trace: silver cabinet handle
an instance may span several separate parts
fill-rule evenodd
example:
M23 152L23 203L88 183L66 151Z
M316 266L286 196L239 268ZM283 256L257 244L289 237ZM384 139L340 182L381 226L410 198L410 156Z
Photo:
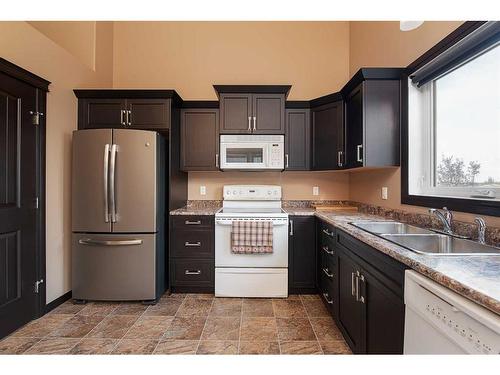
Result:
M293 236L294 235L293 224L293 220L290 220L290 236Z
M286 162L285 168L288 168L289 166L289 155L287 154L285 154L285 158Z
M332 279L334 275L331 273L330 273L328 268L323 268L322 270L328 278Z
M324 229L323 228L322 232L330 237L333 237L333 233L330 233L328 230Z
M115 194L115 181L116 163L117 145L112 143L111 148L109 178L110 202L111 220L113 223L117 221L116 205Z
M131 110L128 110L127 113L127 120L128 126L132 126L132 114Z
M120 119L121 125L126 126L126 122L124 121L124 117L126 110L121 110L120 113Z
M250 115L248 118L248 131L251 131L251 121L252 117Z
M326 252L327 254L332 255L334 254L334 251L333 250L329 250L328 246L324 246L323 245L322 250Z
M256 131L256 118L254 115L253 120L253 131Z
M351 295L354 296L356 295L356 290L355 281L356 275L353 271L351 274Z
M193 243L189 242L185 242L185 247L199 247L201 246L201 242L198 241L198 242Z
M342 158L343 156L343 151L338 151L338 166L341 167L343 166Z
M361 295L359 285L359 280L361 280L361 282L365 283L365 280L364 275L360 274L359 274L357 278L357 301L358 301L364 304L365 303L365 299L363 295Z
M219 154L216 154L215 159L215 165L218 169L219 165Z
M84 239L80 239L78 242L79 244L93 246L124 246L139 245L143 243L143 240L139 239L121 240L102 240Z
M109 166L109 158L110 146L109 144L105 144L104 149L104 169L103 173L104 181L103 185L104 191L104 212L105 222L108 223L109 221L109 205L108 198L109 192L108 188Z
M197 270L193 271L189 270L185 270L185 275L197 275L201 274L201 270Z
M329 297L328 293L323 293L323 295L327 303L331 305L332 303L333 305L333 299L329 299Z
M361 145L357 145L357 161L359 162L363 162L362 155L361 156L361 151L363 146Z
M201 225L201 221L200 220L196 221L192 221L186 220L185 223L185 225Z

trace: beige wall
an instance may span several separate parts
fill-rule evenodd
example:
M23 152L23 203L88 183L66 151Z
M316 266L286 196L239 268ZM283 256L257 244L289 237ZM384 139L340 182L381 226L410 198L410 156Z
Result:
M349 22L114 22L114 86L118 88L175 88L183 98L192 100L217 99L212 84L292 84L289 99L309 99L336 91L344 85L349 75Z
M283 199L290 200L347 200L349 196L349 175L344 172L255 172L190 172L189 176L188 193L189 199L196 200L218 200L222 199L222 188L224 185L237 184L247 184L280 185L282 186ZM313 196L312 192L313 186L319 186L319 196ZM200 186L206 186L206 195L200 195Z
M75 87L110 87L112 83L112 24L98 22L96 26L96 58L95 71L89 68L86 62L81 60L25 22L0 22L0 49L2 57L52 82L47 98L46 185L46 227L47 303L71 290L71 260L70 256L71 218L70 192L71 134L76 127L76 99L72 91Z
M433 46L461 24L461 22L426 22L418 29L408 32L399 32L399 22L350 22L350 71L353 75L360 67L383 66L405 67ZM425 208L415 206L401 205L401 173L399 168L350 173L350 199L361 202L410 211L419 212L427 212ZM485 217L488 225L500 227L500 217ZM454 216L461 221L472 221L475 215L458 213ZM388 200L381 200L381 189L384 185L389 188Z

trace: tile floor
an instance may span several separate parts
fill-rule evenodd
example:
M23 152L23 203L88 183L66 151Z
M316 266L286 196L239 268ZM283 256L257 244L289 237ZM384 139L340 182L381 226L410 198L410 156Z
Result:
M317 295L298 295L283 299L216 298L207 294L173 294L163 296L156 306L145 306L139 303L116 303L92 302L85 305L76 305L68 301L43 317L24 326L0 342L0 354L347 354L351 353L340 332Z

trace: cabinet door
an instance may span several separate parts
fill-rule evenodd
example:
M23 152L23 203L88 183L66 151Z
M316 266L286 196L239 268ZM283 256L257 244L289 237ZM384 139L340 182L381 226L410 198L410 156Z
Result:
M290 291L300 293L313 292L316 285L316 270L315 233L315 221L314 217L302 217L292 216L290 219L289 244L289 287Z
M185 171L196 171L219 170L219 160L218 147L219 149L218 135L219 109L186 109L181 111L181 169Z
M253 125L252 104L252 94L240 94L229 93L220 95L220 134L228 134L251 133Z
M346 134L346 166L350 168L363 166L363 153L364 155L363 144L363 83L349 94L345 102L346 112L345 124Z
M80 99L78 102L78 129L105 128L122 128L126 126L125 119L126 101L123 99Z
M285 170L310 170L310 109L287 109L286 114L285 152Z
M394 293L384 282L384 278L363 270L362 274L365 281L360 283L361 293L365 300L366 306L366 352L370 354L403 354L404 322L405 309L403 298Z
M252 128L254 134L285 134L285 98L283 94L252 94L253 109Z
M127 99L128 118L125 119L128 120L127 127L146 130L151 129L168 129L170 126L170 107L171 99Z
M340 168L338 161L338 152L343 150L343 103L341 101L324 105L312 110L312 126L313 170L332 170Z
M339 298L338 305L338 320L345 337L354 353L365 353L365 347L364 338L365 332L365 304L356 301L355 294L355 278L356 272L360 270L357 264L349 257L341 251L338 251L338 294Z

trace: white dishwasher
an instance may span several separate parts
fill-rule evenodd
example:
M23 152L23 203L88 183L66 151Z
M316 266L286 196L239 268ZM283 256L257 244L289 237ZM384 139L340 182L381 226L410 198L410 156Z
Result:
M404 354L500 354L500 316L444 287L412 270L407 270L405 274L405 303L406 307L405 320Z

